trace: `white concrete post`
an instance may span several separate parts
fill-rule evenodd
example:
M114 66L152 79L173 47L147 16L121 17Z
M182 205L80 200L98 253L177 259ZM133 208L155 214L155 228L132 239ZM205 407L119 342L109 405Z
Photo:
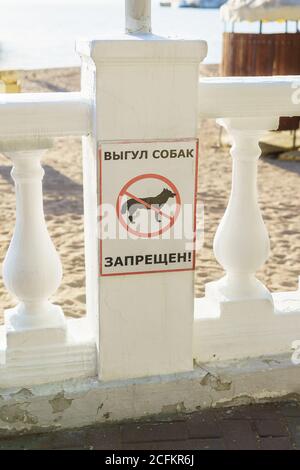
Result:
M49 302L49 298L59 287L62 277L62 268L60 259L48 233L44 217L43 207L42 180L44 172L41 166L41 160L42 156L51 143L46 139L38 141L31 139L26 141L1 142L0 149L13 163L12 177L15 183L16 195L16 224L12 240L5 258L3 268L3 275L5 284L8 290L19 300L19 304L6 312L6 322L9 326L8 343L16 341L20 332L31 330L38 330L49 328L45 342L54 340L50 331L54 332L54 339L59 340L64 339L65 320L61 308Z
M140 33L151 33L151 0L125 0L126 28L126 33L133 33L131 34Z
M102 380L111 380L174 373L193 369L192 339L194 292L194 274L192 269L165 273L166 266L162 263L156 266L155 272L121 276L117 269L109 275L101 274L100 267L103 254L99 251L98 224L100 193L121 189L122 185L118 183L126 174L127 181L144 173L153 173L153 166L168 179L177 167L177 175L183 175L180 158L175 165L174 159L153 159L151 151L166 144L175 153L178 146L197 137L198 117L198 87L199 65L206 55L206 42L195 40L172 40L149 35L143 36L126 35L122 38L97 40L87 43L78 44L77 48L83 59L82 74L83 93L92 101L94 119L93 133L83 141L84 169L87 299L88 315L97 334L99 375ZM118 158L111 160L114 173L100 184L102 172L100 165L102 150L104 145L119 145L116 151ZM122 249L127 255L144 254L144 247L153 242L146 239L144 244L138 240ZM145 158L132 160L130 150L128 160L120 158L128 147L132 143L133 149L140 147ZM195 187L195 170L186 172L187 191ZM113 256L118 256L123 245L117 243ZM142 5L148 8L150 2L128 2ZM116 199L110 201L115 215ZM184 159L191 162L196 159ZM145 171L141 171L142 164Z
M255 277L255 273L269 257L269 240L267 230L264 224L258 203L257 186L257 166L260 153L259 141L266 130L277 129L278 118L234 118L220 121L232 136L233 146L231 151L233 163L232 189L227 209L217 231L214 242L214 254L225 270L225 276L219 280L207 284L204 298L195 300L194 349L194 358L200 362L240 359L247 357L256 357L269 354L279 354L288 352L291 348L292 343L300 330L299 304L292 307L283 294L271 294L265 286Z

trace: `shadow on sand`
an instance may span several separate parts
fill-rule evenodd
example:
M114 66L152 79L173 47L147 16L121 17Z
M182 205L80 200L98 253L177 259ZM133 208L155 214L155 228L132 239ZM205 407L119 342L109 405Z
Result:
M45 174L43 182L44 208L46 215L59 215L70 214L83 215L83 189L82 185L72 180L49 165L44 165ZM13 185L13 181L10 174L12 167L10 166L0 165L0 174L9 184Z

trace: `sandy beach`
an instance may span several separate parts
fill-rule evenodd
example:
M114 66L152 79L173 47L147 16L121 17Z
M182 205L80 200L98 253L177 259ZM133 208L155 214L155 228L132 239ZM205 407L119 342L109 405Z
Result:
M82 316L85 311L85 279L83 225L82 171L81 141L77 138L59 138L54 141L54 146L46 154L43 162L45 170L44 187L44 206L48 229L62 260L64 272L63 282L53 300L62 306L66 315L74 317ZM257 276L273 291L296 289L300 272L300 227L299 204L300 162L264 158L259 161L259 197L264 219L269 231L271 242L271 257ZM214 121L203 121L199 132L200 144L199 186L198 198L205 206L205 238L204 247L197 253L196 286L196 296L203 295L205 283L219 278L222 274L222 269L213 257L212 244L215 231L227 205L231 183L231 160L228 147L217 147L219 130ZM31 92L76 91L80 89L80 69L54 69L52 70L21 73L22 92ZM15 198L13 182L10 176L11 164L4 156L0 155L0 244L0 259L3 260L12 236L15 219ZM0 277L0 321L2 321L4 309L15 305L15 300L7 292Z

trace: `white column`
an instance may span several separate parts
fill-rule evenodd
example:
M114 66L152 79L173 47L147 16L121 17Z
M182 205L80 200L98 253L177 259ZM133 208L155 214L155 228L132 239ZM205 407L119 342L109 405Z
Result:
M3 275L6 288L20 301L16 307L6 312L6 320L10 334L10 339L15 341L19 333L30 330L55 329L55 338L58 340L64 338L65 319L61 308L48 300L56 291L62 281L62 268L59 256L50 238L45 221L43 207L42 180L44 175L44 171L41 166L41 159L45 151L51 144L47 139L38 142L26 139L28 141L1 142L1 151L13 161L12 177L15 183L16 197L16 223L12 240L5 258L3 268ZM48 331L45 341L53 339ZM23 148L30 148L30 150L20 150Z
M126 14L126 33L151 33L151 0L126 0L125 8Z
M229 119L219 122L226 128L232 139L233 143L231 153L233 161L232 174L232 188L228 206L219 226L214 241L214 253L217 260L222 266L226 273L222 279L207 286L208 291L214 296L225 298L230 301L253 299L266 299L272 301L271 295L267 289L255 276L256 271L261 268L269 257L270 247L268 233L262 217L258 202L257 185L257 165L261 152L259 141L266 131L276 125L277 119Z
M87 282L87 302L88 316L93 320L93 330L97 332L98 359L99 375L102 380L115 380L181 372L193 369L192 346L194 302L194 271L160 272L147 274L100 276L100 244L97 235L97 218L100 190L100 170L99 145L103 142L143 141L147 150L149 142L174 141L197 137L198 112L197 105L199 64L206 54L206 42L195 40L178 40L147 35L137 38L126 35L121 39L103 39L77 45L83 59L83 73L82 77L83 93L92 100L94 112L94 129L90 136L83 141L84 163L85 218ZM143 173L137 167L131 174L124 168L128 179ZM147 173L153 173L151 158L149 156ZM162 175L169 175L168 167L159 169ZM187 183L192 185L193 175L191 171ZM175 164L168 162L171 169ZM120 247L116 246L116 256Z

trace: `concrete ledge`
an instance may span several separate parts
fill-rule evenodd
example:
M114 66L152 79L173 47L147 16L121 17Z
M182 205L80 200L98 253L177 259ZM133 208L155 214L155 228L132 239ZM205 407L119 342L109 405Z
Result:
M25 432L39 432L83 426L96 423L131 420L159 415L165 416L180 413L187 413L204 408L237 405L278 400L286 397L300 401L300 382L299 378L300 366L293 365L290 356L273 356L236 362L227 362L210 365L198 364L193 372L169 376L102 383L96 379L74 380L29 388L0 390L0 436Z
M300 291L293 292L282 292L273 294L273 303L266 299L257 299L242 301L214 300L213 296L209 297L210 292L206 292L206 298L195 298L194 321L194 333L193 358L202 362L241 360L246 357L260 357L268 355L271 350L273 355L292 354L292 343L300 338Z
M27 390L27 386L31 387L41 383L52 383L69 379L93 377L97 374L96 363L96 345L87 319L84 317L80 319L68 319L66 323L66 330L57 328L25 330L25 334L15 333L9 323L0 327L0 408L1 406L1 391L8 387L22 387Z

